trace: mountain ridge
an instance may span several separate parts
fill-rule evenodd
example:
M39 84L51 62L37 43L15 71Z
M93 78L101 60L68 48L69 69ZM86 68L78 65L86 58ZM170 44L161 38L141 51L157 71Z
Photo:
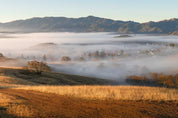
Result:
M0 32L50 32L109 32L130 33L164 33L168 34L170 33L178 30L178 19L176 18L172 18L168 20L164 20L156 22L152 21L144 23L140 23L132 21L128 21L114 20L106 18L102 18L93 16L89 16L87 17L74 18L60 17L37 17L31 18L24 20L17 20L10 22L4 23L0 23Z

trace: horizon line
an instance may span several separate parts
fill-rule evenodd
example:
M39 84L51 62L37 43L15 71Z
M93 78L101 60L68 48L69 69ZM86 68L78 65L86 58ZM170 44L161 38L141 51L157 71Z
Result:
M119 21L128 22L130 22L128 21L142 24L150 22L156 22L165 21L178 19L178 18L172 17L174 18L167 18L160 20L156 21L152 20L143 22L139 22L132 20L118 20L110 18L101 17L92 15L88 15L88 16L74 17L60 16L43 16L39 17L41 16L36 16L27 18L23 18L9 21L5 22L0 22L2 24L13 22L18 21L23 21L32 19L37 18L42 18L40 19L45 18L63 18L61 17L65 18L69 18L73 19L71 18L76 19L82 18L93 17L107 19L115 21Z

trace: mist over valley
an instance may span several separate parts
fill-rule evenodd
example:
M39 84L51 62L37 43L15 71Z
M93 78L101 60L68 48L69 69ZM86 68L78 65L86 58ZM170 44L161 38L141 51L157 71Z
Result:
M159 73L170 74L176 74L178 71L178 36L167 35L165 36L159 35L155 36L153 35L135 34L130 34L129 37L122 37L114 38L120 34L108 33L101 32L103 33L27 33L23 34L5 33L1 33L0 44L0 52L6 57L11 58L15 58L14 63L13 61L9 62L8 61L0 62L1 66L25 66L26 62L31 60L44 61L51 67L53 71L92 77L102 78L110 80L117 80L121 84L126 84L125 80L128 76L135 75L139 76L144 75L155 72Z

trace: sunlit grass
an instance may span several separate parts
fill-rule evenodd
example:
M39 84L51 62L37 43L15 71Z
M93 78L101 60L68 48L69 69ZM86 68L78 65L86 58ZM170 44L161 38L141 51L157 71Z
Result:
M155 87L150 87L132 86L24 86L16 89L21 89L38 91L48 93L52 93L60 95L76 97L80 98L95 99L105 100L109 99L118 100L178 100L178 90L174 89L163 88Z
M10 96L0 93L0 108L2 108L5 110L1 111L0 109L0 117L5 118L3 117L7 118L5 117L10 117L10 115L12 115L16 117L30 117L33 113L33 112L32 108L30 108L25 105L24 105L22 101L15 98L11 96Z

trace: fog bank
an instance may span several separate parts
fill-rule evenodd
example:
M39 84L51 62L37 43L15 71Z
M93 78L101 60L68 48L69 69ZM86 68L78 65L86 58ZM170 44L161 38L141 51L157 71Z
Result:
M113 38L119 34L99 33L38 33L16 34L6 34L2 33L0 36L0 52L4 54L6 57L19 59L24 60L23 63L18 65L21 66L24 64L24 61L34 60L45 61L51 66L54 71L58 72L62 72L80 75L96 77L108 79L112 79L124 82L126 77L130 75L140 75L147 74L151 72L155 72L169 74L173 74L178 72L178 36L162 36L140 35L131 35L131 37L127 37ZM63 56L69 57L72 61L60 61ZM4 62L0 62L0 66L2 66ZM9 64L9 66L13 66L13 64Z

